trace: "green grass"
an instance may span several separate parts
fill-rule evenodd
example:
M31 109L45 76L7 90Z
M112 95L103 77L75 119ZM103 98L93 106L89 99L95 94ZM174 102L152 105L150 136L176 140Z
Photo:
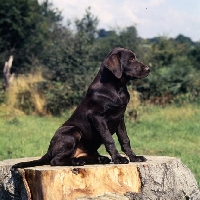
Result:
M139 116L136 122L132 121L127 118L126 122L127 130L131 143L132 148L136 154L147 155L153 155L157 156L159 155L179 157L185 165L189 167L194 174L200 187L200 125L199 121L200 117L200 106L196 105L187 105L182 107L168 106L164 108L152 106L153 107L143 107L138 109ZM4 106L0 111L0 160L12 158L34 156L41 156L46 152L51 138L56 130L67 118L68 114L64 117L59 118L49 117L26 116L12 110L7 110ZM101 153L106 154L105 149L103 146L99 149ZM116 137L114 136L118 149L121 150Z
M16 110L15 110L4 106L0 108L0 160L14 158L32 156L40 156L45 153L48 147L50 140L54 134L57 128L64 122L64 117L63 119L59 118L49 117L27 116Z

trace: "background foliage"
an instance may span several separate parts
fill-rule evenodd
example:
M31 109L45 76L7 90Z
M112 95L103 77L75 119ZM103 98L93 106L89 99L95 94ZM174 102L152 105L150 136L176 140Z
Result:
M48 114L59 115L66 109L79 103L89 85L97 72L102 61L106 54L115 47L122 47L130 49L134 51L142 62L150 66L151 72L148 78L140 80L130 83L129 90L140 92L141 101L151 103L162 105L169 103L174 103L181 104L185 102L198 101L199 97L199 86L200 82L198 76L200 68L200 44L193 42L190 38L180 35L175 38L169 38L165 36L157 37L149 39L140 38L137 34L137 30L135 26L123 28L114 28L108 31L104 29L98 30L98 18L93 15L90 8L87 9L83 17L80 19L69 20L67 25L63 25L62 20L62 13L56 9L46 0L39 4L37 0L0 0L0 75L0 103L6 103L13 101L12 105L17 108L29 113L35 112L39 114ZM14 60L12 69L12 73L15 73L15 79L13 82L14 89L10 89L9 94L5 93L3 84L4 82L2 73L5 61L7 61L10 55L14 55ZM20 87L20 82L27 83L26 87ZM31 77L29 81L25 81L24 76ZM41 72L39 76L37 72Z
M200 69L200 42L194 42L189 38L180 34L175 39L164 36L146 39L139 37L135 26L121 28L117 27L110 30L98 29L98 18L93 15L90 8L86 10L84 16L80 19L69 20L67 25L62 23L62 13L51 5L48 0L44 0L40 5L37 0L0 0L0 109L0 159L29 156L38 156L43 155L47 148L50 139L55 131L70 115L74 106L78 104L83 97L88 87L98 70L102 61L108 52L117 47L123 47L133 50L142 62L150 66L151 72L147 78L134 81L129 83L128 87L131 97L126 113L127 127L133 147L139 154L176 156L181 158L194 173L200 186L199 165L199 120L200 81L199 77ZM11 87L5 92L3 72L4 64L11 54L15 57L11 71L15 76ZM61 115L64 111L67 116L63 118L28 116L23 114L52 115ZM106 153L104 148L100 148L100 153ZM149 104L161 105L163 108L156 106L149 106ZM175 104L170 107L166 104ZM42 136L43 140L39 140Z

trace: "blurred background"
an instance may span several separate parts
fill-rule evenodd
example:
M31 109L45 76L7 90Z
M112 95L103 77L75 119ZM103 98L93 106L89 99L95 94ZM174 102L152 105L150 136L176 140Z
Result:
M56 130L68 117L83 97L89 85L98 71L101 63L107 53L116 47L124 47L135 52L139 60L151 68L150 74L147 78L130 82L128 86L131 98L126 114L127 127L132 143L133 148L137 153L149 155L166 155L180 157L192 170L200 184L200 129L199 120L200 86L200 0L186 0L179 1L165 0L94 0L72 0L51 0L0 0L0 138L0 159L29 156L40 156L46 151L50 139ZM106 153L104 149L100 149L101 152Z
M57 0L49 1L26 0L16 1L9 0L5 1L1 0L0 23L0 65L1 69L0 102L5 102L29 114L33 112L44 115L49 114L58 115L68 108L75 105L80 101L99 68L100 64L107 53L115 47L122 47L130 49L135 52L139 59L144 63L150 66L151 72L148 78L130 83L130 89L140 93L140 99L153 104L180 103L184 101L197 101L199 97L199 89L200 80L198 76L200 68L200 17L199 13L200 7L200 1L190 2L186 0L181 2L152 0L136 1L129 0L123 1L92 1L88 0L80 1L61 1ZM5 63L12 54L13 58L12 66L10 70L9 79L5 83L3 73ZM11 85L13 86L7 92L7 97L5 91Z

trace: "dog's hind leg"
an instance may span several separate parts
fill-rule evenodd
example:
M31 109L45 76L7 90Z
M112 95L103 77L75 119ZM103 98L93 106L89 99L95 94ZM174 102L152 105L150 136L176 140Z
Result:
M108 157L99 155L97 151L92 153L87 151L84 147L81 141L81 136L79 132L75 131L71 132L68 133L64 132L63 131L63 136L61 132L60 131L59 137L58 137L54 139L56 140L52 141L51 148L48 150L50 151L53 158L52 159L50 163L53 166L79 166L91 164L107 164L111 161Z
M80 145L81 133L74 127L69 127L65 126L67 127L61 127L54 136L51 141L50 146L48 151L51 156L52 160L51 158L50 164L53 166L69 166L73 165L71 158L76 157L77 157L80 155L88 155L82 151L82 145ZM77 164L78 165L83 165L85 164L79 161Z
M81 134L79 130L75 127L71 126L63 126L57 130L56 133L52 139L49 148L48 153L50 154L51 160L50 162L51 166L81 166L87 164L105 164L110 163L110 159L104 156L100 156L97 151L93 154L94 153L89 153L87 149L84 148L84 146L81 141Z

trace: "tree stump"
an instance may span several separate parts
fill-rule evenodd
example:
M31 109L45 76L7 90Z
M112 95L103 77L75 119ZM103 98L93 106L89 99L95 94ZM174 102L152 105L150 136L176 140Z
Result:
M194 176L188 168L181 162L179 158L171 157L161 157L147 156L147 162L139 163L131 163L124 165L109 164L105 165L89 165L78 167L77 166L63 167L39 166L30 168L11 170L10 169L13 164L27 160L32 160L37 158L31 158L15 159L0 161L0 199L3 200L56 200L113 200L129 200L127 199L137 200L200 200L200 193Z

